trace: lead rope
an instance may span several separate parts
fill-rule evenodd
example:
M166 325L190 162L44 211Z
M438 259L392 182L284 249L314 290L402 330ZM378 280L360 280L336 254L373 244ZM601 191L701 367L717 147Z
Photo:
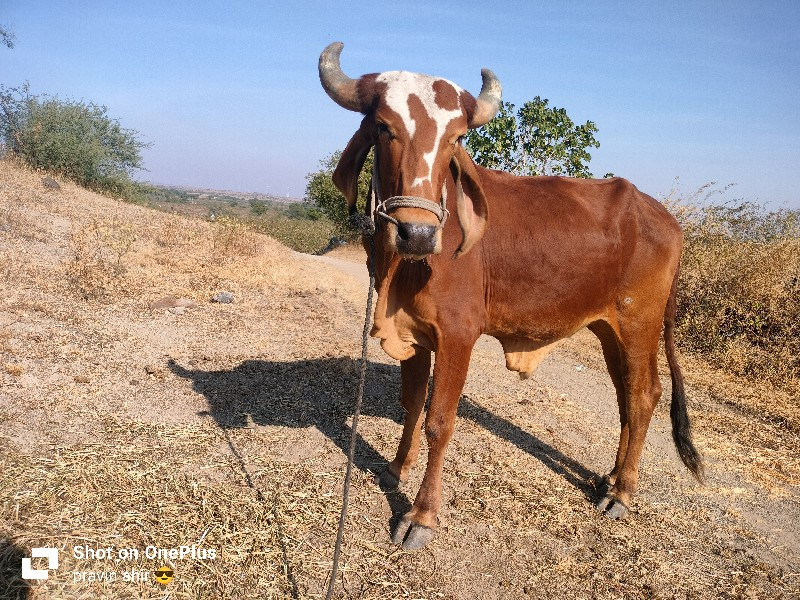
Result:
M363 399L366 373L369 326L371 318L373 295L375 284L374 264L375 256L374 233L374 221L364 215L358 215L362 217L360 224L363 233L370 238L370 258L368 266L370 280L362 339L361 364L356 398L352 422L351 437L348 454L348 460L344 483L342 508L339 521L331 573L326 596L326 600L331 600L334 591L348 506L352 469L357 439L357 427ZM371 194L371 202L374 207L375 200L374 179Z
M446 207L446 184L442 191L442 200L440 206L421 198L401 196L391 198L387 201L379 200L377 158L373 155L373 170L367 215L354 214L350 217L370 240L370 258L368 266L370 280L362 339L361 364L348 453L348 460L344 483L342 508L339 521L330 577L325 600L331 600L335 586L347 512L353 463L357 438L357 426L363 400L366 373L369 327L372 311L373 294L375 285L374 263L375 259L375 244L374 237L377 215L398 225L394 218L385 213L389 209L404 206L426 209L436 214L440 221L441 228L450 214Z

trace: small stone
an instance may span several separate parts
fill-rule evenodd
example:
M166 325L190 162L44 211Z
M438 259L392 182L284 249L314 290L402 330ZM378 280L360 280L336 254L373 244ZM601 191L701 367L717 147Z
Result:
M182 306L176 306L168 309L169 312L176 315L183 315L185 312L186 308Z
M212 297L211 301L217 303L232 303L234 300L234 295L230 292L225 291L221 291L216 294Z
M82 375L78 375L73 378L76 383L87 384L90 382L90 378L88 376Z
M149 374L153 374L157 373L158 369L154 366L152 365L146 365L145 367L145 371Z
M60 184L53 178L48 176L42 179L42 183L45 188L56 190L60 190L61 188Z

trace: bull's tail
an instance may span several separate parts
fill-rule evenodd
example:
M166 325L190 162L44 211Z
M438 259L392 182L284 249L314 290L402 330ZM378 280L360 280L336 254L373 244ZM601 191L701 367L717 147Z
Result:
M672 387L672 393L670 413L672 425L672 432L673 440L680 458L684 464L701 483L704 479L704 470L701 456L695 447L692 440L690 420L687 411L683 375L676 359L674 334L676 315L676 300L678 279L680 268L678 267L673 280L664 315L664 335L665 349L671 375Z

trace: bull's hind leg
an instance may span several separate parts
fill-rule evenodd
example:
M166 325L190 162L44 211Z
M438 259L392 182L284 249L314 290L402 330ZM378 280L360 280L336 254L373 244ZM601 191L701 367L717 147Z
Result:
M633 496L637 490L639 462L644 442L653 411L661 395L662 391L657 369L657 356L660 333L660 321L630 320L622 323L617 340L617 350L620 360L620 372L622 377L623 399L620 403L621 427L620 441L615 467L608 477L609 488L596 506L614 519L626 516Z
M431 362L431 351L421 349L413 357L401 362L402 387L401 392L401 403L405 411L403 431L395 458L381 476L381 483L392 490L407 479L410 470L416 462L420 446L420 435L423 410L427 394Z
M611 471L602 477L598 490L601 496L605 496L614 484L624 461L628 443L628 428L627 405L622 358L616 333L609 324L603 321L599 321L589 325L589 329L593 332L600 341L607 368L615 389L619 411L620 425L620 432L618 449L614 466Z

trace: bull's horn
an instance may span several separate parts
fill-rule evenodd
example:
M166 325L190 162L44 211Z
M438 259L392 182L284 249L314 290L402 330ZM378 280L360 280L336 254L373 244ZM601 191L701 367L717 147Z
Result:
M502 88L500 82L492 71L488 69L482 69L481 72L483 82L479 96L477 98L477 107L469 124L469 128L477 128L487 123L496 115L499 110L502 93Z
M327 46L320 55L319 64L319 74L322 85L329 96L339 105L349 110L361 112L362 107L358 97L357 88L358 80L350 78L342 71L339 58L344 44L340 42L335 42Z

